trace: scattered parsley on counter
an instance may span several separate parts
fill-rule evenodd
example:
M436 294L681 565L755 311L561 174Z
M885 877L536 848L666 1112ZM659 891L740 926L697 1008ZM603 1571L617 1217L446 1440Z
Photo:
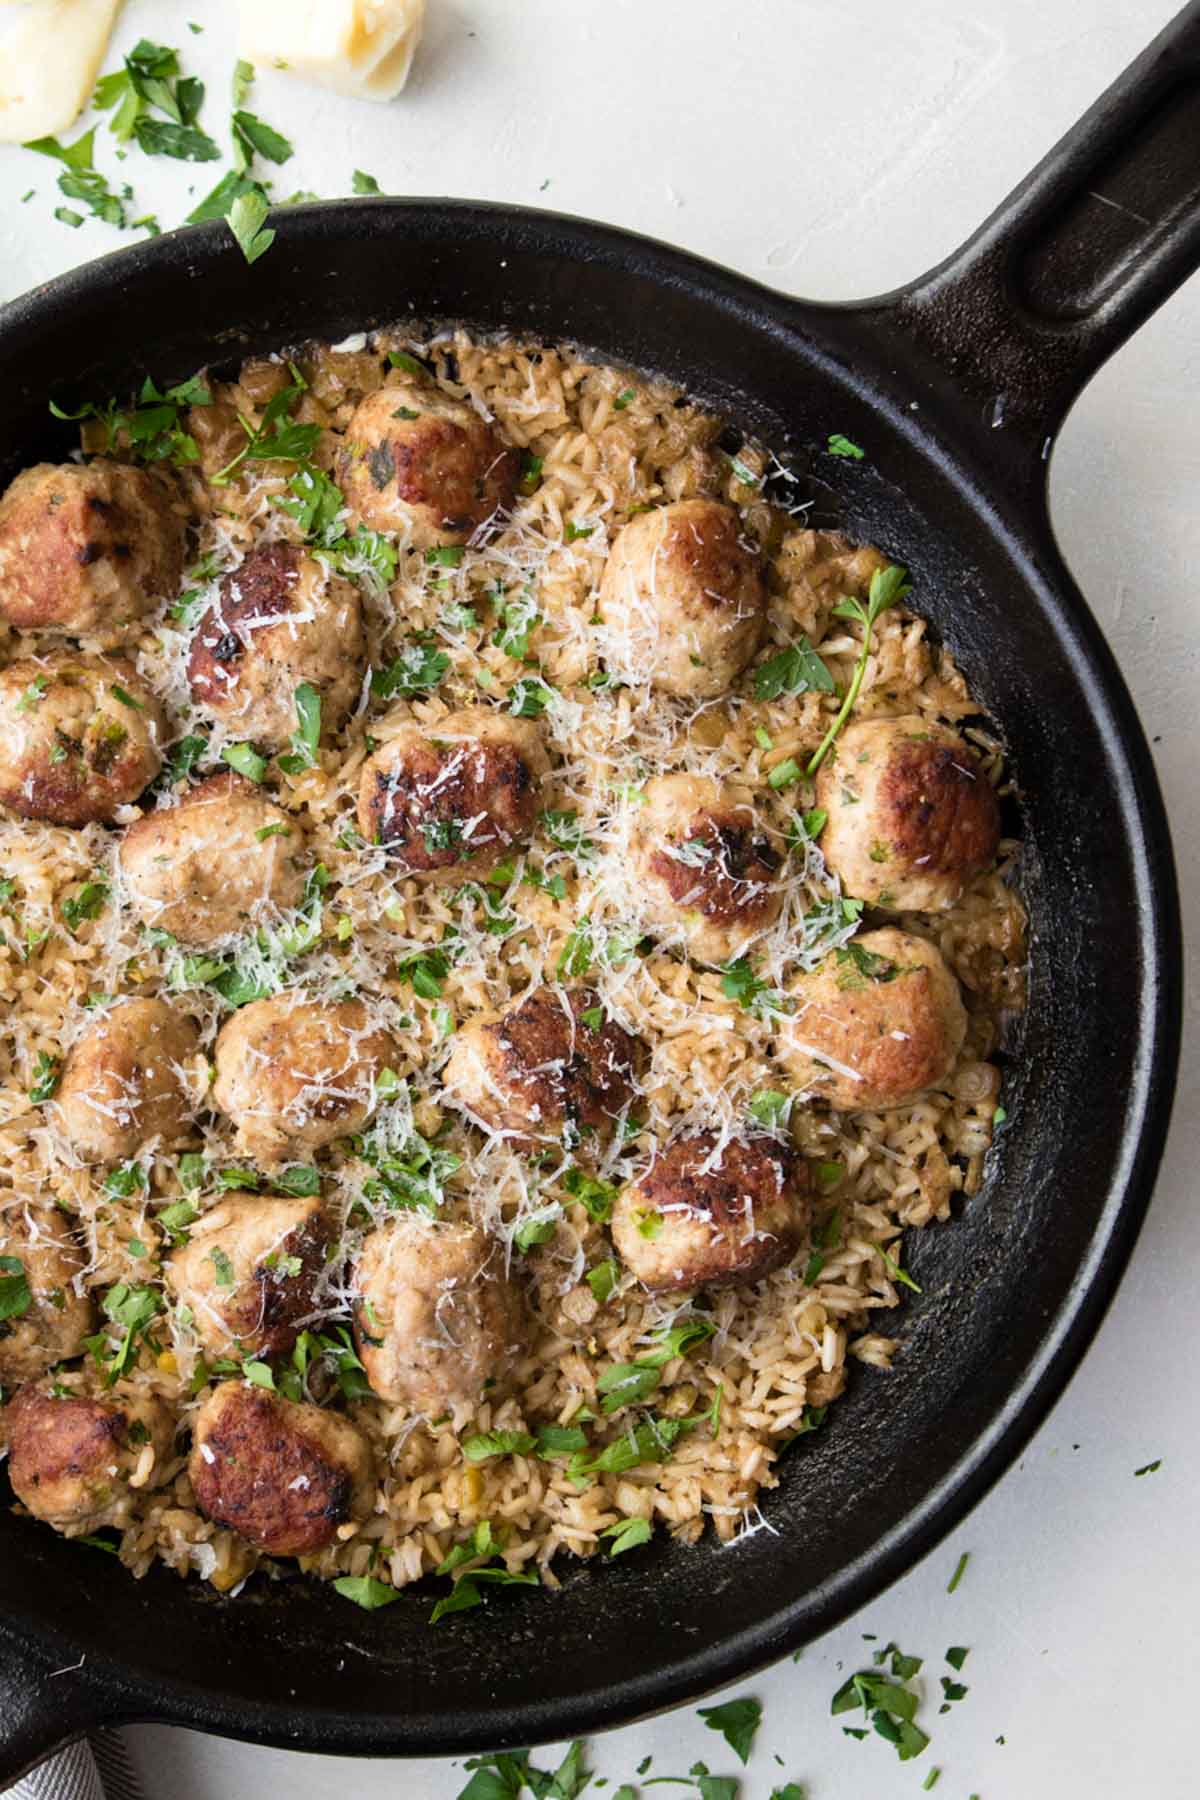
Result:
M961 1581L970 1559L970 1552L964 1552L960 1557L947 1587L946 1591L950 1594L954 1593Z
M710 1729L720 1731L744 1765L748 1762L750 1750L762 1720L762 1706L756 1699L741 1697L715 1707L698 1709L699 1715Z
M1144 1476L1150 1473L1156 1472L1162 1465L1162 1458L1153 1461L1139 1468L1134 1471L1135 1478Z

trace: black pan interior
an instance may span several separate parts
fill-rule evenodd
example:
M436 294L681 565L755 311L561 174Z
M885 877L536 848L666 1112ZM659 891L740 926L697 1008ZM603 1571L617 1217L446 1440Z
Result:
M148 369L160 381L312 336L333 338L402 317L468 319L481 329L587 344L613 360L669 377L778 449L807 455L836 430L869 447L867 462L849 467L816 457L848 530L910 566L916 595L1006 737L1021 786L1033 992L1004 1099L1009 1113L985 1188L953 1226L913 1235L906 1252L924 1294L910 1297L897 1326L904 1348L892 1375L859 1372L825 1429L795 1447L763 1508L771 1526L730 1549L657 1547L565 1575L561 1593L497 1594L488 1608L427 1628L428 1599L411 1594L369 1616L313 1582L257 1583L234 1601L158 1569L137 1584L110 1560L0 1512L0 1617L54 1666L80 1657L123 1716L160 1716L281 1743L364 1753L452 1751L563 1736L674 1703L810 1638L878 1590L941 1536L1013 1456L1058 1392L1096 1324L1140 1221L1169 1101L1174 1001L1159 988L1174 948L1169 851L1142 739L1108 655L1060 569L1045 521L980 490L987 466L941 417L931 373L850 310L796 305L675 252L576 221L449 203L369 202L354 208L301 208L285 218L275 249L250 271L215 226L98 266L58 287L53 313L35 295L0 314L0 474L66 448L45 404L129 389Z

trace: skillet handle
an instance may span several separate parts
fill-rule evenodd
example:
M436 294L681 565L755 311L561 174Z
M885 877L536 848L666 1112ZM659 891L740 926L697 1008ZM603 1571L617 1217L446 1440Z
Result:
M47 1757L98 1727L114 1723L112 1704L80 1672L64 1671L54 1674L39 1660L25 1655L12 1639L0 1636L0 1794Z
M1200 264L1200 0L1191 1L969 240L942 265L890 299L891 318L906 334L922 339L955 388L970 401L976 433L981 425L1004 460L1042 461L1073 400L1098 368Z

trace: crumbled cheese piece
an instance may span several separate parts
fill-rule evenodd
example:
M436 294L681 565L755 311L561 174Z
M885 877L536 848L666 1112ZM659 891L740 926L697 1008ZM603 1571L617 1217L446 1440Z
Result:
M0 27L0 142L23 143L68 129L88 101L106 51L120 0L41 0L16 7Z
M248 60L280 68L355 98L391 101L405 85L424 22L425 0L243 0L241 15L241 55Z

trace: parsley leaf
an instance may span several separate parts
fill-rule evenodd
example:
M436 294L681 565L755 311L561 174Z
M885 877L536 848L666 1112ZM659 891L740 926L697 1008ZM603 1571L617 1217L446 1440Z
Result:
M230 229L248 264L256 262L274 244L276 232L264 225L270 210L269 202L258 185L250 185L235 195L225 213Z
M60 1076L60 1061L39 1050L35 1060L33 1083L29 1091L29 1098L32 1104L39 1105L44 1104L52 1098L57 1089Z
M107 879L99 878L84 883L75 895L63 901L61 908L63 918L72 934L76 933L79 925L86 920L92 920L99 916L110 893L110 887Z
M495 1430L469 1437L462 1442L463 1454L469 1462L478 1463L497 1457L531 1454L535 1447L535 1439L527 1432L512 1430Z
M339 1595L352 1601L365 1610L377 1610L394 1602L400 1596L397 1589L371 1576L339 1576L331 1585Z
M829 454L840 457L861 461L866 453L858 446L841 433L834 433L827 438L827 449Z
M302 682L294 689L294 703L298 727L291 740L292 750L277 758L280 769L291 775L301 774L317 763L321 734L321 698L317 690L308 682Z
M835 688L833 678L825 664L813 649L806 636L801 636L798 643L783 649L759 666L755 673L755 697L759 700L773 700L784 694L796 695L812 691L832 692Z
M21 1259L10 1255L2 1255L0 1259L0 1323L17 1318L29 1311L33 1305L33 1295Z
M407 698L433 689L440 683L450 666L450 656L436 648L436 639L422 636L409 646L387 667L371 672L371 690L374 697L384 699L398 697Z
M650 1520L640 1517L628 1517L619 1520L599 1533L601 1538L611 1538L610 1555L614 1557L649 1541L653 1535L653 1526Z
M718 1706L698 1709L699 1715L710 1729L719 1731L744 1764L748 1762L750 1750L762 1718L762 1705L752 1698L741 1697Z

